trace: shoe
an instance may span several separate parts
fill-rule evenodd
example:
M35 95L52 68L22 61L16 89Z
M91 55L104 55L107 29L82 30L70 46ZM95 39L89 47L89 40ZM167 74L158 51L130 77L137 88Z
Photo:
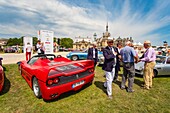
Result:
M122 90L126 89L126 87L122 87L120 86L121 91Z
M111 101L113 99L112 95L108 95L108 97Z
M141 84L141 87L144 87L145 85L146 84Z
M127 90L127 92L131 93L135 92L135 90Z
M145 86L140 88L148 90L151 88L148 88Z
M107 87L103 84L104 89L107 89Z

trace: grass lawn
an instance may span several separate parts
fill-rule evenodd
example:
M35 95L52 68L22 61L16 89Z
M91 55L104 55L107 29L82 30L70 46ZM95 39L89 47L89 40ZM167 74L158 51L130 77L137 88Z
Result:
M0 96L0 113L33 113L31 112L37 113L41 112L42 113L170 113L170 77L158 77L153 80L153 87L150 91L139 88L143 81L142 77L135 77L134 90L136 91L133 93L128 93L124 90L120 90L119 85L120 85L121 77L119 77L119 81L113 84L113 99L109 100L102 85L105 80L104 76L103 78L104 73L101 67L96 67L96 73L95 78L93 84L79 91L66 93L62 95L57 99L52 101L46 102L41 99L36 98L26 82L19 73L18 69L16 64L9 65L4 65L6 77L5 82L5 87L3 91Z

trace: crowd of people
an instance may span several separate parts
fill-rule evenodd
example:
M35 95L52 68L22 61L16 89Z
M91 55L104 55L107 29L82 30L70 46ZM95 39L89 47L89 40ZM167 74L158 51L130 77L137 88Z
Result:
M112 99L112 82L118 80L118 73L120 70L120 62L123 62L123 70L122 79L120 87L121 90L125 89L130 93L134 92L133 86L135 74L135 65L133 64L140 62L145 62L144 67L144 73L143 77L144 79L144 83L143 88L149 90L151 87L152 89L152 77L154 76L153 71L153 70L155 66L156 54L155 50L151 47L151 42L149 41L145 41L143 45L146 50L143 54L142 57L139 57L138 54L137 49L133 47L133 44L129 41L127 41L125 47L122 48L122 44L120 43L117 44L117 46L114 46L114 44L113 40L108 38L107 42L107 46L103 49L104 63L102 69L104 70L105 74L106 80L103 85L106 90L107 94L109 99ZM89 48L87 58L94 61L94 67L95 67L98 61L98 51L96 47L97 43L93 43L93 47L91 48ZM42 43L39 39L36 45L36 50L38 54L44 54L45 48L43 42ZM26 48L26 58L27 62L31 57L31 54L32 48L30 44L31 43L27 43ZM128 79L128 86L126 86L126 82Z
M151 42L149 41L145 41L143 45L146 50L143 54L142 57L139 57L136 50L133 46L133 44L129 41L127 41L125 47L122 48L122 44L120 43L117 44L117 47L115 47L113 43L114 43L113 40L108 38L107 42L107 46L103 49L104 63L102 68L105 72L106 81L105 81L103 85L106 90L107 94L109 99L112 99L112 83L113 81L117 81L118 75L119 70L120 72L120 61L123 62L123 70L122 79L120 87L120 89L124 90L125 89L130 93L134 92L133 86L135 74L135 65L133 64L140 62L145 62L144 67L144 76L143 74L144 81L144 85L140 86L144 89L149 90L151 87L152 89L152 77L154 76L153 71L154 67L156 63L155 62L156 58L156 54L155 50L151 47ZM87 59L93 60L95 65L95 67L98 60L96 45L96 43L93 43L93 47L88 49L88 55ZM126 82L128 79L128 86L126 86Z
M35 49L38 54L38 55L43 54L45 54L45 48L44 43L39 40L38 40L36 45L35 48ZM30 61L31 55L33 48L30 44L29 41L26 46L26 58L27 62L29 59Z

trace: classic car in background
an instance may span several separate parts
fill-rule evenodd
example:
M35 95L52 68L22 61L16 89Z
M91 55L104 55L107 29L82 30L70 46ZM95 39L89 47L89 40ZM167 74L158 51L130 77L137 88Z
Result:
M88 50L86 50L82 52L80 51L74 51L67 54L66 57L74 61L78 60L82 60L87 59ZM103 55L103 52L99 51L98 50L98 55Z
M14 47L6 47L5 49L4 47L4 52L7 53L15 53L16 52L16 48Z
M86 84L91 84L94 78L94 65L93 61L89 60L77 61L72 61L68 59L61 56L61 55L56 57L55 55L51 54L46 54L42 55L37 55L32 57L28 62L24 61L18 62L19 69L21 74L28 84L33 91L36 97L38 98L42 97L45 100L50 100L56 98L63 93L70 91L75 91L80 89Z
M104 64L104 58L103 53L98 55L99 63L100 64Z
M4 84L4 73L2 65L2 62L0 65L0 93L2 91ZM2 59L3 58L0 58L0 63Z
M157 55L156 58L156 64L154 70L154 76L161 75L170 75L170 56L161 56ZM138 74L143 75L144 63L145 62L140 62L136 64L135 65L135 73Z

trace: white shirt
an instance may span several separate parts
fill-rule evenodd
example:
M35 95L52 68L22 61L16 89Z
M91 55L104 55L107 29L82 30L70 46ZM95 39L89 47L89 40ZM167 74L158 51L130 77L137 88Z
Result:
M32 46L31 45L27 45L26 48L26 52L31 52L32 50Z
M120 53L121 49L122 48L117 48L119 53Z
M93 48L93 58L95 58L95 48Z
M37 44L36 47L38 48L37 52L40 53L41 53L40 47L41 49L41 44Z
M116 56L115 52L113 47L111 48L114 55ZM114 66L115 66L117 62L116 57L114 59L115 63Z

